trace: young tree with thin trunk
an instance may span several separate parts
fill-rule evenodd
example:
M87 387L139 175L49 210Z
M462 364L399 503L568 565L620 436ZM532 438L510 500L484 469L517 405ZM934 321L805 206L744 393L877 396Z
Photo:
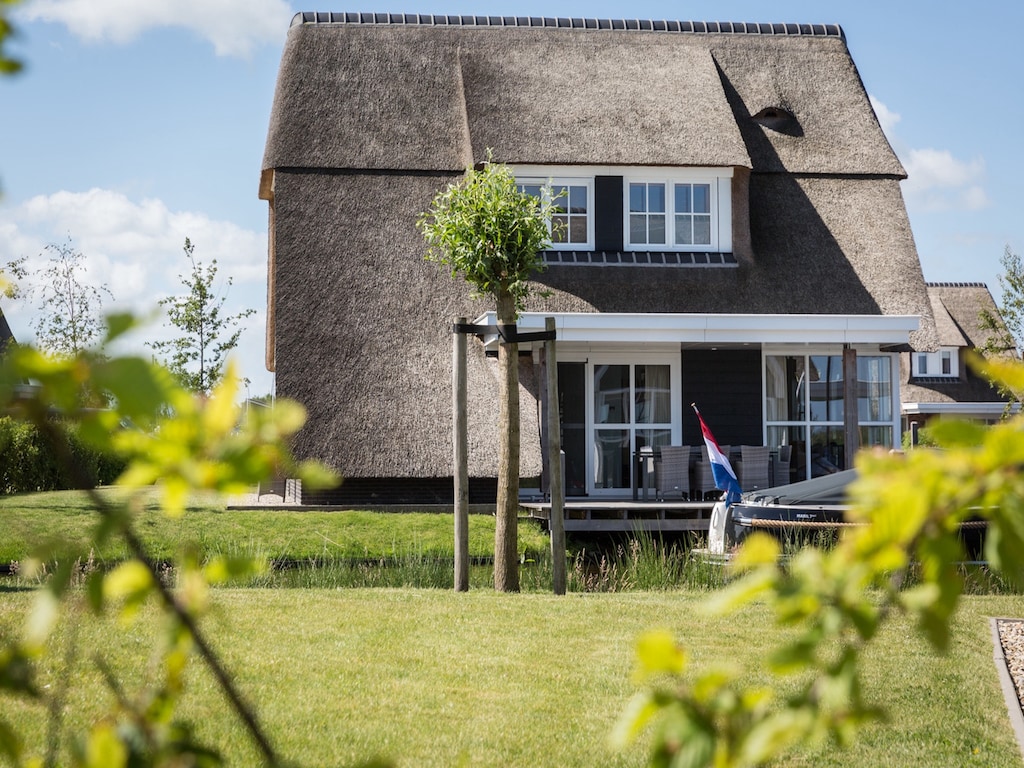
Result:
M153 342L148 345L165 357L165 363L186 389L199 394L208 394L222 378L227 355L237 346L242 329L238 326L242 320L254 314L255 310L247 309L230 316L222 314L227 295L218 294L215 281L218 270L216 259L206 266L194 257L194 246L187 237L183 249L191 267L190 274L180 276L181 284L189 290L185 295L168 297L159 302L166 312L170 324L182 334L170 340ZM233 283L228 277L227 287Z
M435 196L429 210L416 221L428 245L427 259L439 262L474 286L476 295L492 297L495 301L498 326L513 327L530 293L529 277L543 266L540 253L550 242L548 226L551 204L519 190L512 172L506 165L491 162L489 151L488 158L480 169L469 168L460 183L450 185ZM512 341L499 344L500 396L499 427L500 437L495 544L495 588L500 591L519 591L519 571L517 534L520 452L518 345Z
M1001 258L1001 262L1004 272L997 277L1002 291L1002 302L998 316L987 309L982 309L979 318L981 329L989 333L988 338L980 351L986 356L1019 356L1024 338L1024 264L1019 256L1007 245ZM1010 404L1021 402L1024 397L1024 392L1014 390L1004 383L997 382L996 385L1003 396L1007 398L1009 412Z
M85 281L86 266L84 254L74 248L70 238L66 243L47 245L43 253L48 255L48 264L34 273L39 282L32 291L39 296L39 316L32 324L40 348L49 354L60 357L73 357L99 341L105 328L101 311L104 297L113 298L107 285L95 286Z

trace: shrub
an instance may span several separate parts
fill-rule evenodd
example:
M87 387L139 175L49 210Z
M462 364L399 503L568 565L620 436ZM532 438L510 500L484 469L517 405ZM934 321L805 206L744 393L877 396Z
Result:
M36 426L8 417L0 417L0 493L8 494L71 489L71 468L62 466L49 443L44 439ZM124 460L96 449L80 439L73 425L66 425L74 467L80 468L95 485L110 485L125 468Z

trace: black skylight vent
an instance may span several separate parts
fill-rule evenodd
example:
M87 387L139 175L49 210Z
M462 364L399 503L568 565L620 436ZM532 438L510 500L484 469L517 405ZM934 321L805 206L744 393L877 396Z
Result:
M803 136L803 131L794 114L784 107L778 106L771 106L763 109L751 117L754 121L767 128L776 132L794 136Z

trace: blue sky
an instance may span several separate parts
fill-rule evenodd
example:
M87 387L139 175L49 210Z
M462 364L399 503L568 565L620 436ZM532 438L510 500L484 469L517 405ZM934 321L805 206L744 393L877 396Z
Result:
M845 29L849 48L891 144L911 176L902 186L927 281L985 281L999 302L999 261L1005 247L1024 252L1024 155L1020 148L1024 118L1024 58L1020 54L1019 31L1024 25L1024 2L980 0L970 5L867 0L834 2L796 0L692 2L514 2L412 1L390 6L372 2L354 6L298 5L279 0L25 0L14 17L20 34L11 49L27 63L23 75L0 80L0 185L0 264L25 255L38 265L45 244L68 240L88 258L89 280L108 285L115 298L107 307L150 311L161 297L181 291L178 277L187 267L181 248L187 235L202 260L217 259L222 274L235 280L228 292L228 307L258 309L244 331L238 357L253 395L269 392L273 381L262 365L265 314L267 207L257 196L259 172L279 58L291 16L301 10L654 18L691 20L838 23ZM32 307L5 304L16 337L29 341ZM167 335L158 320L146 332L151 339Z

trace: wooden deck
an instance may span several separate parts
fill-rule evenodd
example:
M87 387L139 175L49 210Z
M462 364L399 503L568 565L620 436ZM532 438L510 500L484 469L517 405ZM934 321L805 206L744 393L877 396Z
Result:
M664 532L707 531L714 502L605 500L575 499L564 502L564 526L566 532L631 532L635 531ZM550 501L521 501L520 506L528 511L531 518L540 520L546 525L550 522L551 506Z

